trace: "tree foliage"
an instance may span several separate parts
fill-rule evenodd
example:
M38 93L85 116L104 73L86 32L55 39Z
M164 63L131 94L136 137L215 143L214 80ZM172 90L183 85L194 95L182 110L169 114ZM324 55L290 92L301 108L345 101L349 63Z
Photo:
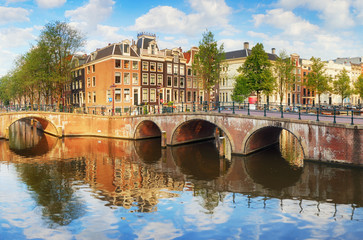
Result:
M334 93L339 94L337 95L341 96L342 101L342 105L345 98L349 97L351 95L352 91L350 84L350 78L349 78L347 70L345 68L337 75L337 79L333 81L334 91Z
M246 79L248 89L252 92L256 92L258 103L261 93L268 95L272 93L275 87L275 82L276 82L271 70L271 62L269 61L267 53L264 50L263 44L257 43L252 49L251 55L249 55L244 63L238 70Z
M325 73L325 68L324 70L325 63L320 60L322 59L313 57L309 60L313 62L312 63L311 67L311 71L307 76L307 85L313 89L314 89L316 93L318 96L318 103L320 107L321 101L321 94L328 93L331 89L329 85L329 83L331 79Z
M30 102L32 107L36 101L39 105L42 98L47 105L49 99L56 99L60 100L66 83L70 78L72 56L84 46L84 39L79 31L75 30L68 23L56 21L46 25L41 33L36 45L31 47L29 51L18 58L15 62L14 69L1 79L0 84L0 89L7 89L4 93L0 95L2 102L8 102L13 101L26 103Z
M199 43L199 51L195 54L192 68L196 73L196 74L202 81L203 85L203 89L207 96L206 100L209 101L210 97L209 97L211 89L218 83L220 77L221 69L221 63L225 57L223 44L218 47L218 45L214 38L214 34L210 31L206 31L203 35L202 39Z
M278 59L277 57L274 68L277 79L277 87L280 99L280 104L282 104L285 92L287 91L289 85L294 82L295 76L296 75L292 72L295 68L295 67L289 56L287 54L285 50L284 50L279 53Z
M251 91L248 86L247 78L243 75L241 74L237 76L235 80L235 83L232 95L232 100L238 102L238 103L242 103L251 93Z
M362 100L363 98L363 74L361 74L358 78L356 82L354 83L354 87L355 93L359 95Z

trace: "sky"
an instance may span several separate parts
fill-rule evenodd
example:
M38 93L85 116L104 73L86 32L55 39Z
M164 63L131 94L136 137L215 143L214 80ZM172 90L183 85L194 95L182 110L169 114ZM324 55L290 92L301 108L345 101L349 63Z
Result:
M140 0L136 1L114 0L0 0L0 76L4 75L13 68L16 57L27 52L35 43L45 24L54 21L65 21L82 32L87 40L85 47L81 51L88 54L111 43L119 42L126 39L136 40L138 32L147 32L156 34L160 49L179 47L186 51L193 46L198 46L203 34L207 29L212 31L219 44L224 44L225 51L242 50L244 42L250 42L250 49L257 43L263 43L266 52L270 52L272 48L276 48L277 54L284 49L288 54L297 53L303 58L319 57L323 60L329 60L341 57L363 57L363 0L207 0Z

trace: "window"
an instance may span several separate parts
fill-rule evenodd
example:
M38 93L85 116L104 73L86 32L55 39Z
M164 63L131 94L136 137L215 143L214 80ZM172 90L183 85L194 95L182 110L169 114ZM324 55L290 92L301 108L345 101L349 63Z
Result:
M130 61L128 60L124 60L123 63L124 63L123 68L125 69L129 69L130 67Z
M168 74L172 74L172 65L173 64L169 63L167 65L167 72Z
M156 85L156 75L154 74L150 74L150 84L152 85Z
M143 85L147 85L148 83L148 74L147 73L143 73L142 78L142 83Z
M150 102L156 102L156 89L150 89Z
M138 70L138 62L137 61L133 61L132 64L132 69L134 70Z
M96 78L94 75L92 78L92 87L95 87L96 85Z
M76 88L77 90L79 88L78 83L78 81L75 82Z
M93 103L96 103L96 92L93 92Z
M124 73L124 84L129 85L130 83L130 73Z
M191 102L192 99L191 98L192 96L190 91L188 91L187 94L187 101L190 102Z
M90 72L90 66L88 66L87 69L87 74L91 73Z
M184 66L185 65L180 65L180 75L185 75Z
M178 86L178 77L174 77L174 83L173 81L174 87L176 87Z
M180 80L180 87L183 88L184 88L184 77L181 77Z
M187 73L188 71L188 76L191 76L192 74L192 69L190 68L188 68Z
M174 62L177 63L179 62L179 55L174 55Z
M95 70L95 65L92 65L92 71L94 74Z
M148 71L148 62L143 61L142 64L142 70L144 71Z
M155 52L155 45L153 45L155 44L151 45L151 54L153 54L154 56Z
M187 88L192 88L192 81L189 77L187 80Z
M170 87L172 86L172 77L171 76L167 76L167 86Z
M119 72L115 72L115 84L121 84L121 73Z
M80 69L78 72L79 77L80 76L82 75L82 71Z
M80 79L79 83L79 87L81 90L83 86L82 85L82 81Z
M92 102L91 93L92 92L88 92L88 103L91 103Z
M121 89L120 88L116 88L114 94L115 94L114 99L115 97L115 102L121 102Z
M162 74L158 74L157 77L157 84L158 86L162 86L163 84L163 75Z
M77 71L73 72L72 72L74 77L78 77L77 72Z
M156 63L155 62L151 62L150 65L150 71L156 71Z
M173 71L174 69L173 73L175 74L178 74L178 65L176 64L175 63L174 67Z
M157 63L157 71L159 72L163 72L163 63Z
M115 61L115 68L121 68L121 60L117 59Z
M148 89L142 89L142 100L143 102L147 102L148 100Z
M130 102L130 89L126 88L125 90L124 88L124 102Z
M87 86L88 88L92 86L91 85L90 78L87 78Z
M124 44L124 53L129 53L129 44Z
M184 91L180 91L180 101L183 102L184 102Z
M109 99L113 97L111 95L111 90L107 90L106 93L106 102L111 102L108 100L111 100Z
M197 98L197 92L193 92L193 102L195 102Z
M173 101L176 102L178 101L178 91L176 90L174 90L174 94Z
M138 85L139 84L138 79L138 73L133 73L132 76L132 81L133 85Z

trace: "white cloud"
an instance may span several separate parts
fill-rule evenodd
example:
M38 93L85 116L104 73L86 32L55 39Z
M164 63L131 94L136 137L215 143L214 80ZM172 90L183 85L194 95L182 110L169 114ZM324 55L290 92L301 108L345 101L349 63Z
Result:
M23 8L19 8L5 7L0 6L0 24L6 24L12 22L21 22L28 21L30 20L28 16L30 13L30 11Z
M33 28L24 28L26 29L18 28L3 28L5 29L0 29L0 44L1 48L13 48L28 45L30 41L34 40L35 36L32 34Z
M260 33L252 31L248 31L247 33L249 36L258 38L267 39L268 37L268 35L264 33Z
M267 24L272 26L276 28L284 30L284 34L287 35L299 38L308 38L310 34L312 34L318 31L319 27L310 23L307 21L297 16L291 11L285 11L282 9L273 9L268 11L264 14L253 15L253 19L256 27L260 26L262 24Z
M320 13L319 17L325 21L325 24L331 28L343 28L355 26L355 22L352 15L350 10L352 6L352 1L350 0L290 0L280 0L278 5L284 8L290 9L294 9L300 7L306 7L311 10L319 11ZM360 0L356 0L356 2L363 2Z
M353 5L355 8L355 12L357 16L358 22L363 23L363 1L359 0L355 0L353 4Z
M8 4L22 2L29 1L27 0L6 0L6 4Z
M37 3L39 7L44 8L54 8L59 7L65 4L66 2L66 0L36 0Z
M65 16L70 18L72 22L80 24L88 31L94 30L97 25L106 19L112 14L113 6L115 2L111 0L90 0L87 4L78 8L74 10L69 10L65 12Z
M12 52L0 49L0 77L4 76L11 68L13 64L14 59L16 58L17 54L16 54Z
M135 232L137 235L139 239L158 239L163 240L174 239L183 236L183 234L181 230L180 229L176 229L173 223L152 222L148 222L140 231Z
M241 40L229 39L222 39L218 41L219 44L223 43L224 45L224 50L226 51L230 51L243 49L243 45L245 41Z
M128 29L139 31L153 31L172 34L185 34L191 36L201 32L208 28L215 28L224 30L223 34L229 34L237 30L229 24L229 19L228 19L232 12L231 8L226 4L224 0L189 0L190 6L195 13L187 14L171 6L160 6L150 9L149 12L136 19L134 25Z

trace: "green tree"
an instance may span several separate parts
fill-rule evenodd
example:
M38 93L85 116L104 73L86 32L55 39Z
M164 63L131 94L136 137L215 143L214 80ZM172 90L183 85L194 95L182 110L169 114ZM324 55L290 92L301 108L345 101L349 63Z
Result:
M311 67L311 71L307 76L307 86L308 86L315 90L315 92L318 96L318 103L320 108L321 102L321 94L328 93L331 89L329 85L330 80L331 80L325 73L325 68L324 70L325 63L320 60L322 59L313 57L309 60L313 62L312 63Z
M355 93L359 95L362 100L363 98L363 74L361 74L358 78L356 82L354 83Z
M205 100L209 102L210 98L210 92L213 87L217 84L220 77L221 69L221 63L225 58L224 48L223 43L219 48L217 43L214 39L213 33L207 30L203 35L202 39L199 43L199 49L198 53L194 57L194 61L192 67L196 74L201 80L203 84L203 89L206 95L206 99Z
M49 65L49 71L55 73L52 77L52 82L54 89L55 94L59 101L62 98L65 84L70 80L70 75L72 67L71 64L72 56L84 46L85 41L83 36L80 32L73 28L66 22L55 21L47 24L44 29L41 33L37 44L41 46L48 50L50 60Z
M287 54L285 50L284 50L279 53L278 59L277 57L274 68L276 74L277 80L278 91L280 98L280 104L282 104L285 92L288 90L288 86L294 82L295 76L294 72L292 71L296 68L295 67L293 63Z
M256 92L257 96L257 101L260 102L260 94L263 93L269 96L275 88L275 83L276 81L272 73L271 68L271 62L269 61L267 53L264 50L263 44L257 43L252 49L251 55L249 55L244 63L244 64L237 70L243 74L247 81L247 84L250 90Z
M350 84L350 78L349 78L347 70L345 68L337 75L337 79L333 81L334 93L335 93L341 96L342 100L342 106L343 104L343 100L351 95L352 91Z
M238 103L242 103L251 93L251 91L248 85L247 78L242 74L240 74L236 77L235 82L235 83L232 95L232 100L238 102Z

